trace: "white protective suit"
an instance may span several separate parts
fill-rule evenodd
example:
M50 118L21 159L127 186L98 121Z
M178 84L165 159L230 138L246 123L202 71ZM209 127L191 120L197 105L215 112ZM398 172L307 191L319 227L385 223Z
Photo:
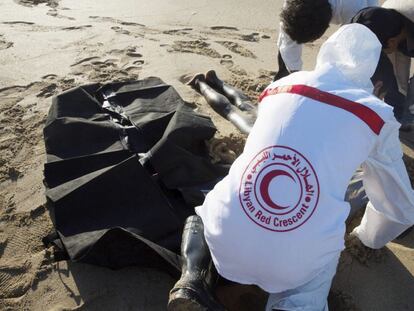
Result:
M410 77L411 58L398 51L388 56L392 61L400 92L405 95L407 95L408 89L408 81ZM383 5L384 8L394 9L406 17L414 23L414 0L387 0ZM414 113L414 107L410 108L412 113Z
M355 14L360 10L366 7L373 6L378 6L378 0L329 0L332 10L332 17L331 24L340 25L348 23ZM279 35L277 43L279 51L286 66L289 72L298 71L302 69L302 45L295 42L283 31L283 22L280 22ZM284 7L285 5L288 0L284 0Z
M243 153L234 162L228 174L206 197L204 204L196 208L196 213L203 219L205 237L218 272L226 278L244 284L256 284L271 294L297 288L317 278L329 267L334 267L331 273L326 273L328 288L325 294L308 295L314 300L320 295L325 302L340 253L344 247L345 221L349 212L349 204L344 201L344 195L351 176L362 163L365 189L370 200L361 224L355 230L362 242L371 248L380 248L411 226L414 222L414 195L402 159L402 153L398 137L399 124L394 117L392 108L371 94L373 88L370 79L375 70L381 50L381 44L373 33L362 24L350 24L342 27L325 42L321 48L314 71L294 73L269 85L263 94L259 107L258 117L247 140ZM292 94L297 88L309 90L308 96Z

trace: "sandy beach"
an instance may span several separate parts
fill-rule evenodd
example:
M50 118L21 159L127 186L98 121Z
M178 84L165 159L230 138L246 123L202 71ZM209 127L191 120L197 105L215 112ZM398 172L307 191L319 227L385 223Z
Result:
M165 310L169 291L176 280L158 270L131 267L115 271L91 265L62 261L57 263L53 261L51 249L45 249L41 239L53 230L46 204L43 182L43 167L46 157L42 131L53 96L63 91L86 83L134 80L156 75L175 88L185 101L196 104L197 111L210 116L219 130L216 138L226 142L235 153L241 153L245 137L227 121L210 109L204 99L184 82L195 73L214 69L222 79L241 89L254 100L269 83L277 69L276 49L279 15L283 0L259 2L230 0L222 1L155 0L151 1L65 0L0 0L0 169L0 310L142 310L146 311ZM414 310L414 229L407 237L388 244L386 248L362 264L347 251L343 252L331 296L331 310L389 311ZM256 289L226 288L218 293L231 310L257 310L266 296ZM304 70L313 69L319 46L334 29L330 29L322 38L304 46ZM408 158L414 158L412 150L404 146Z

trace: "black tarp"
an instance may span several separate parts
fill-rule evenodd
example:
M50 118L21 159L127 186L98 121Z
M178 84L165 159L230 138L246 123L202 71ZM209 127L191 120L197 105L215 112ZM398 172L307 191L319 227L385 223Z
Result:
M183 224L186 217L194 213L194 206L203 202L203 189L210 189L216 180L227 174L227 168L211 164L205 144L217 131L209 118L195 113L191 107L184 102L176 91L158 78L152 77L139 81L102 85L92 84L75 88L54 97L44 130L47 159L44 172L47 198L57 234L52 242L66 252L71 260L117 268L132 265L165 267L166 262L179 269L179 249Z

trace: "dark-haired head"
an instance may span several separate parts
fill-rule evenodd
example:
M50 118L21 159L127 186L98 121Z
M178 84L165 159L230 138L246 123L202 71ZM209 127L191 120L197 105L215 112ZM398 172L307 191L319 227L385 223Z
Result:
M284 32L288 34L290 38L298 43L304 43L313 41L321 37L328 27L332 17L332 10L331 6L327 0L288 0L280 15Z
M362 24L370 29L375 34L382 45L384 52L389 53L393 52L397 49L399 44L406 38L405 25L405 17L395 10L378 7L371 7L360 10L352 19L351 22Z

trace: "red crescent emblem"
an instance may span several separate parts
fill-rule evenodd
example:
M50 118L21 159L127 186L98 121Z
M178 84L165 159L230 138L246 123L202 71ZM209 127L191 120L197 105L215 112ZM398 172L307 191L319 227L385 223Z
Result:
M291 206L281 206L276 204L271 198L269 192L269 186L273 179L279 176L286 176L293 180L296 184L296 182L292 176L287 172L282 170L273 170L263 177L262 183L260 185L260 192L263 200L270 208L281 210L289 208Z
M320 190L318 177L314 168L311 163L302 153L288 146L275 145L266 147L257 153L248 163L240 178L239 197L240 206L248 218L257 225L265 229L275 232L288 232L297 229L306 223L313 215L318 205Z

